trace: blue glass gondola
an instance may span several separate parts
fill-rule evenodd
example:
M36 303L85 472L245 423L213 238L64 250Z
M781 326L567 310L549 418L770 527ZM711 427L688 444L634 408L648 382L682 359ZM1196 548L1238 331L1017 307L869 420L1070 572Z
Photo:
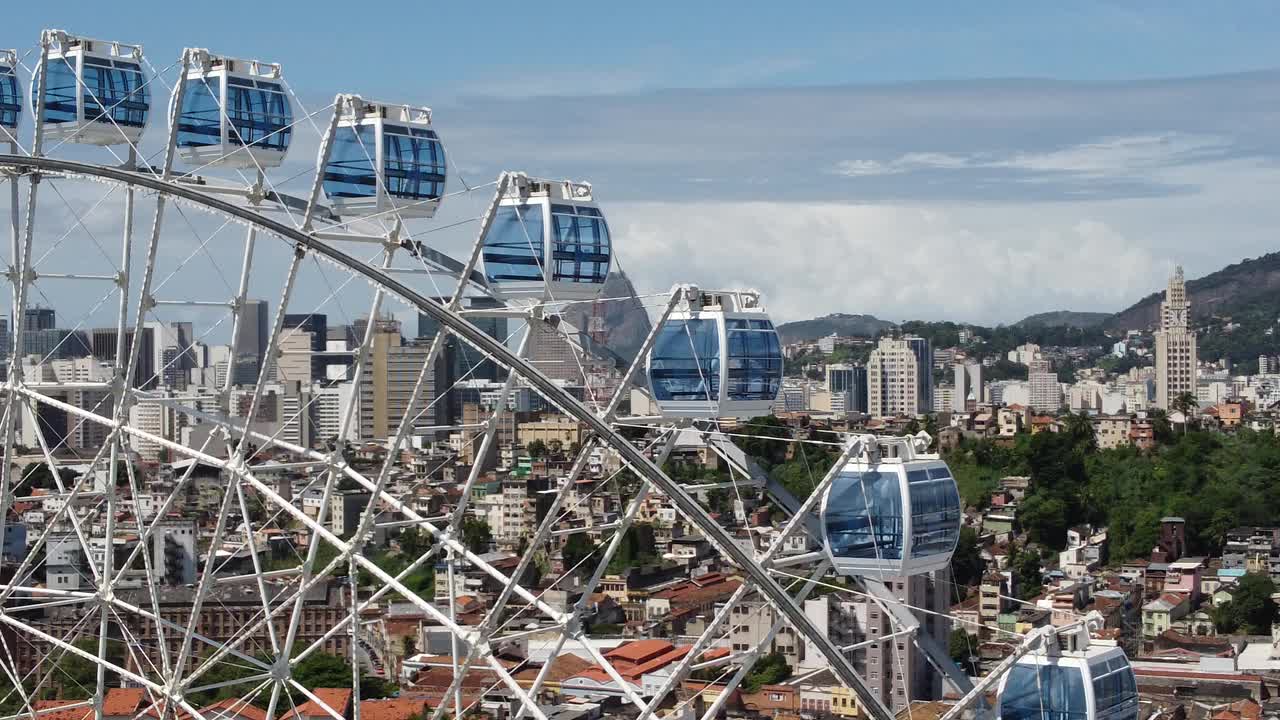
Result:
M828 488L821 505L821 516L826 550L837 571L849 575L880 577L910 575L943 569L949 564L958 539L961 525L961 505L956 483L947 465L936 455L917 451L913 438L902 438L883 442L849 461Z
M15 138L12 131L16 129L21 112L21 97L16 73L17 61L17 53L12 50L0 50L0 142L14 142Z
M148 118L151 98L147 80L143 74L141 46L74 37L62 31L46 31L45 38L48 48L44 99L35 98L38 78L32 78L32 107L43 114L45 139L104 146L139 142Z
M483 261L487 279L494 288L507 298L533 297L542 300L584 300L598 296L608 275L611 259L611 245L608 225L587 183L522 178L499 201L492 224L483 241Z
M341 215L397 214L404 218L433 216L445 191L446 177L446 160L443 146L431 125L431 109L368 102L355 98L340 105L336 135L323 167L323 188L335 212Z
M291 141L293 117L292 108L281 79L280 65L210 55L206 50L190 50L177 136L178 155L186 162L197 165L217 165L235 168L264 168L280 166L286 155Z
M1119 647L1091 646L1081 651L1066 651L1053 647L1043 652L1032 652L1020 658L1002 679L999 689L999 720L1138 720L1139 704L1134 673L1124 652Z
M783 358L777 333L754 292L695 293L693 299L673 312L661 328L647 359L647 372L653 399L664 416L674 418L754 417L771 414L781 386Z

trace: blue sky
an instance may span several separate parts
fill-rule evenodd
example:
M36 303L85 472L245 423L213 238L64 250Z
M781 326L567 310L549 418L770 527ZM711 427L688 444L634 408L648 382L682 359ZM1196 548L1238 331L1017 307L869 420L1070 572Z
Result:
M341 88L381 95L411 93L432 104L436 95L621 92L678 87L702 88L891 83L963 78L1045 78L1096 81L1224 73L1280 66L1280 48L1274 41L1280 6L1266 2L1201 3L1193 2L954 3L744 2L733 3L665 2L530 5L523 3L326 2L227 2L216 13L201 5L143 0L120 3L62 2L52 14L43 3L16 3L6 9L3 44L27 46L43 27L52 26L87 35L143 43L157 66L177 56L182 43L283 62L298 88L320 94Z
M315 108L341 89L380 99L432 105L457 178L475 184L506 168L593 181L610 218L620 261L643 293L681 281L760 288L779 318L798 319L828 312L867 312L892 320L919 318L1005 323L1046 309L1116 310L1160 287L1176 261L1193 277L1277 249L1273 230L1280 221L1280 44L1273 42L1280 6L1274 3L804 3L667 3L522 6L505 3L227 3L214 13L190 5L135 2L122 6L69 2L52 15L38 2L8 7L0 46L31 47L41 27L53 26L96 37L142 42L153 65L164 70L185 44L283 63L288 82ZM287 175L314 159L314 139L300 132ZM468 217L484 200L446 203L438 222ZM469 240L466 231L431 236L456 252Z

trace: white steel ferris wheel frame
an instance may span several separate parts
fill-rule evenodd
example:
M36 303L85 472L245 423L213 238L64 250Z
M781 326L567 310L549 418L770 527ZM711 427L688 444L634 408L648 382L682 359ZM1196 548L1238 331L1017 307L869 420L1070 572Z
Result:
M684 487L660 469L680 430L676 424L657 425L662 438L655 462L618 432L614 417L630 381L639 372L661 326L690 287L677 285L612 399L600 410L590 409L537 369L525 356L471 323L458 309L469 286L503 300L476 271L485 235L510 184L526 181L519 173L502 173L466 263L459 262L409 238L397 216L384 235L359 235L322 222L330 216L320 201L323 169L344 104L359 102L356 96L339 95L323 139L310 197L300 202L265 188L263 172L249 188L218 187L172 171L185 73L174 89L162 167L135 170L136 147L122 168L46 156L40 143L47 45L35 78L36 128L30 154L0 154L0 175L10 180L13 206L13 341L9 378L1 387L8 401L0 432L7 438L0 493L0 535L13 500L12 456L17 409L44 404L108 430L109 481L105 490L107 537L113 537L118 466L125 436L144 440L225 472L234 479L235 492L224 493L213 545L224 536L228 512L237 501L243 510L245 485L312 532L296 593L270 610L255 552L254 574L242 581L256 583L263 596L263 618L245 633L267 625L273 647L293 648L298 612L307 590L343 563L374 575L380 587L370 599L352 599L351 617L330 629L325 638L349 628L354 640L359 610L394 591L454 635L454 678L446 695L459 711L462 679L475 661L485 664L521 703L520 713L547 720L535 700L553 662L546 662L528 691L498 661L491 643L516 634L498 636L496 624L513 595L539 611L561 631L552 659L570 639L580 643L647 720L690 670L738 664L738 670L703 717L712 719L785 623L809 640L875 720L891 720L892 714L856 671L842 649L814 625L799 604L831 566L824 556L806 557L808 579L794 595L772 572L785 563L775 556L790 535L805 531L814 505L846 460L861 449L865 440L853 437L820 485L760 557L742 548ZM164 301L152 297L151 288L166 202L181 203L247 227L239 289L229 304L233 314L233 353L258 235L272 236L292 247L292 260L268 339L267 358L277 356L286 307L303 258L311 255L367 280L375 289L372 319L386 296L397 298L510 371L500 397L508 397L517 376L591 432L532 539L531 548L548 541L561 507L596 446L611 448L642 479L641 488L628 503L586 588L594 589L649 492L659 490L746 577L650 702L633 692L612 664L588 643L580 621L589 591L566 613L553 608L519 582L534 553L525 553L514 572L506 575L466 548L457 536L470 489L478 480L480 464L474 465L462 490L463 500L443 525L424 517L386 491L395 452L390 452L376 477L367 477L344 462L341 441L328 453L294 445L222 416L149 395L132 387L140 340L127 343L134 205L138 191L155 195L156 208L133 317L137 323L156 304L203 304L189 299ZM103 183L125 190L124 270L112 277L83 278L114 281L120 293L115 379L94 386L115 398L110 417L47 396L47 383L32 384L22 377L17 352L28 291L39 276L30 259L41 178L69 178ZM200 573L190 626L165 628L181 634L182 651L173 667L163 652L164 683L110 663L106 658L108 610L137 613L166 626L157 609L129 605L114 594L122 573L137 559L138 551L118 571L106 551L93 593L63 593L22 585L0 586L0 623L97 664L94 718L102 720L105 672L115 672L148 689L157 703L202 717L184 698L197 678L221 657L234 657L263 671L249 679L272 684L268 719L275 717L281 689L289 683L338 718L323 701L291 679L289 654L270 665L196 635L195 619L215 580L212 572ZM337 537L324 525L324 515L309 517L257 476L242 455L249 442L262 442L291 452L325 473L323 509L341 477L352 481L373 494L350 541ZM459 626L452 602L446 612L407 589L403 578L435 554L464 559L504 586L479 628ZM102 611L97 656L16 618L2 603L14 594L98 604ZM395 577L362 554L379 500L431 535L432 549ZM173 409L215 424L223 434L227 460L129 424L127 407L139 401L168 403ZM711 662L697 662L737 604L754 591L778 614L764 641L751 650ZM396 277L391 258L402 248L432 270L455 276L458 285L446 303L437 302ZM394 451L412 430L415 408L424 381L444 345L446 332L439 332L430 346L409 406L388 446ZM338 242L380 243L383 261L378 267L338 248ZM182 671L195 638L220 649L189 674ZM86 472L71 489L63 486L51 454L41 441L45 459L68 503L85 495ZM266 216L258 206L273 202L304 211L296 226ZM541 323L541 309L509 305L494 312ZM293 603L295 612L286 637L277 639L273 619ZM313 567L321 539L340 551L326 568ZM369 322L355 358L357 375L366 361L374 323ZM498 412L485 423L479 457L493 444ZM954 670L944 652L921 645L939 670ZM903 634L916 634L908 613L887 613ZM18 218L18 181L25 178L29 185L25 218ZM245 418L252 418L263 393L265 362ZM154 525L143 535L139 551L148 570L152 561L145 545ZM127 481L136 494L139 482L129 467ZM450 703L441 701L432 718L438 720ZM231 367L221 395L231 392ZM951 675L959 687L968 689L967 680ZM30 556L14 576L22 577Z

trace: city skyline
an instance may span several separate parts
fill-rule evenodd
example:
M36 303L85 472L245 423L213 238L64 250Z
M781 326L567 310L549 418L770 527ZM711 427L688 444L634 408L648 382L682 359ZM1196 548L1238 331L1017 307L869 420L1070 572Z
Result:
M1248 2L1231 10L1083 3L1076 8L880 9L849 6L636 7L510 22L504 8L447 7L434 14L392 1L376 15L319 8L267 32L286 1L175 32L191 9L99 18L93 37L45 29L38 50L0 51L0 204L8 204L10 304L0 365L0 715L58 720L439 720L452 719L889 720L921 714L1008 720L1263 720L1280 673L1280 309L1280 252L1237 264L1267 246L1280 179L1280 54L1268 32L1280 9ZM1103 323L1006 323L1041 310L1119 309ZM343 21L342 56L307 42ZM12 27L33 34L47 18L24 5ZM865 315L787 327L784 321L843 311ZM530 42L540 33L567 40L540 54ZM158 42L144 50L123 33L146 31ZM211 51L172 44L228 39Z

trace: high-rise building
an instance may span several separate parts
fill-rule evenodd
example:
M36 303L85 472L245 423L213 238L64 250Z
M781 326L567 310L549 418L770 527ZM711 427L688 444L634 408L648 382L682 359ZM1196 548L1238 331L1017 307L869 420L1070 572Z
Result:
M843 408L843 412L854 413L864 413L868 412L867 370L866 366L838 363L828 365L826 371L826 382L832 397L833 410L838 405ZM842 396L838 401L837 396Z
M1197 389L1197 355L1196 336L1189 323L1190 304L1186 294L1185 283L1182 266L1177 266L1169 282L1165 299L1161 306L1161 328L1155 333L1156 345L1156 406L1167 411L1182 393L1195 393Z
M952 412L965 413L975 405L983 401L982 365L978 363L969 363L958 361L954 365L954 383L950 408Z
M156 372L155 332L151 324L144 324L138 350L133 382L134 387L149 389L154 388L158 383ZM90 348L93 358L101 362L115 364L117 347L118 331L115 327L91 329L90 334ZM127 328L125 334L124 351L126 359L132 351L135 333L133 328Z
M933 411L933 380L932 371L934 366L931 342L925 338L908 335L903 338L910 348L916 359L917 369L917 406L916 413L923 414Z
M359 403L360 435L362 439L383 439L394 435L402 417L408 412L415 384L429 353L430 343L404 344L400 332L400 322L384 319L377 321L370 347L369 357L359 383ZM438 358L434 371L427 377L415 411L415 426L440 425L438 413L443 413L440 402L429 409L440 381L439 374L443 364Z
M150 332L152 339L152 365L155 377L153 383L168 388L185 389L192 368L197 367L194 341L193 326L191 322L144 322L144 327Z
M251 385L256 383L266 360L266 352L270 327L268 315L268 303L263 300L246 300L242 312L236 331L235 357L232 363L232 383L238 385Z
M347 382L342 382L316 389L314 429L316 439L321 442L329 442L337 439L342 430L344 415L350 403L354 401L354 384ZM356 418L350 424L344 439L350 441L358 440L359 424L358 408Z
M307 386L313 381L314 337L312 333L298 329L292 326L287 326L282 329L278 348L279 356L276 361L276 381L281 382L299 382Z
M283 331L293 330L310 333L311 343L311 352L316 353L322 353L327 350L328 328L326 315L318 313L308 314L285 314L283 324ZM326 375L326 368L328 361L323 355L313 354L311 358L311 377L315 380L323 380Z
M1044 359L1035 359L1030 361L1028 374L1029 404L1035 410L1042 413L1056 412L1062 405L1062 386L1056 373L1052 370L1050 362Z
M916 351L906 339L895 339L886 337L881 339L876 349L872 351L867 364L868 390L868 413L874 417L881 417L905 415L914 416L920 413L920 390L919 373L929 371L927 366L921 371Z
M530 335L527 341L528 346L526 353L529 362L545 375L554 380L561 380L573 385L581 387L585 385L585 373L582 359L570 339L566 336L566 332L574 332L556 323L541 321L534 321L528 324Z
M805 615L826 635L845 649L844 654L875 695L891 710L897 712L904 710L910 702L942 698L944 690L942 678L911 638L892 636L898 626L884 605L870 597L842 598L837 595L827 595L804 602ZM936 646L945 648L952 626L948 617L950 580L949 572L942 571L935 574L882 578L885 588L916 616L922 634L927 634ZM828 662L810 639L802 638L792 666L808 672L828 668ZM738 647L749 644L752 629L762 623L767 630L773 619L764 608L765 619L761 621L744 612L743 631L735 631L733 638L741 637ZM779 633L773 649L787 654L789 636ZM869 638L880 642L861 642Z
M23 317L23 325L22 329L25 331L52 330L56 327L56 314L53 308L38 307L29 307L24 310Z

